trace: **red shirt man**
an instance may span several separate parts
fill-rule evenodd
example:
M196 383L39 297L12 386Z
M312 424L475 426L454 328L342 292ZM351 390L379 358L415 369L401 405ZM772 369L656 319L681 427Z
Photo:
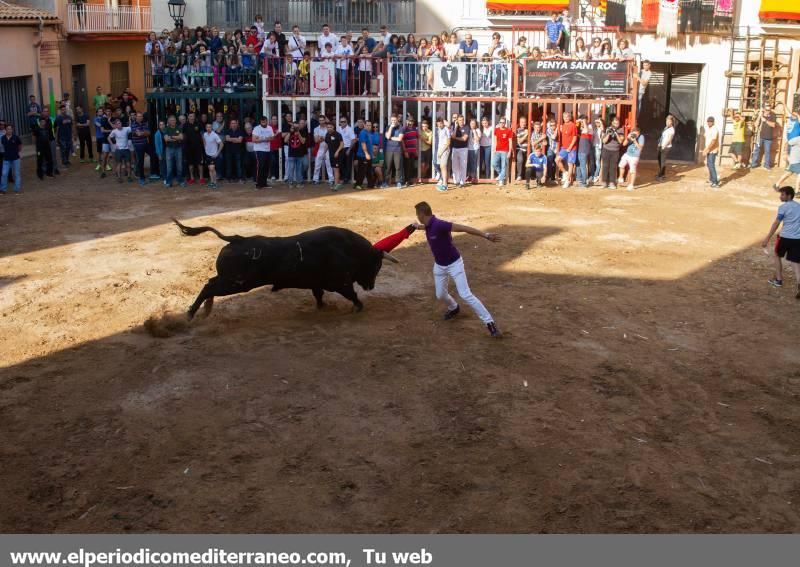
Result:
M510 143L513 137L513 133L511 129L506 127L505 119L501 118L497 126L494 130L495 140L495 151L508 153L510 150Z

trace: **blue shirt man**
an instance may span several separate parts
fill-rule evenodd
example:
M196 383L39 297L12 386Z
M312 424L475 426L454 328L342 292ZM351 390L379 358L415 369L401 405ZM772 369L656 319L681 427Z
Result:
M564 28L562 22L552 19L545 24L545 29L548 40L548 49L554 49L558 47L559 40ZM557 13L556 15L553 17L557 17Z
M366 158L364 151L364 146L366 146L371 153L372 136L370 132L366 129L362 129L359 133L358 138L357 157L362 158Z

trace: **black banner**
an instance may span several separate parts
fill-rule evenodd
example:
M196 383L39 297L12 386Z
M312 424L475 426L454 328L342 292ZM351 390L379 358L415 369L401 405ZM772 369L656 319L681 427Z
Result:
M544 60L526 60L525 73L525 94L552 95L562 94L600 96L619 96L628 94L629 67L632 63L628 61L588 61L552 59Z

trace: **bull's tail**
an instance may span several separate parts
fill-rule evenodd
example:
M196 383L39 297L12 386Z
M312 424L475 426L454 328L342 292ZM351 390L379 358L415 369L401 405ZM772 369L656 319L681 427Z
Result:
M188 227L182 224L177 219L173 218L171 220L176 224L184 236L195 236L207 232L212 232L221 239L228 242L232 242L243 239L243 237L238 235L228 236L224 235L214 228L206 226L200 227Z

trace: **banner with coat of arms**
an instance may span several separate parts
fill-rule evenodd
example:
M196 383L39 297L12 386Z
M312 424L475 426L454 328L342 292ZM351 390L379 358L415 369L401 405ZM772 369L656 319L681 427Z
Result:
M335 65L333 60L323 60L319 61L312 61L310 65L310 96L335 96L336 92L335 69Z

